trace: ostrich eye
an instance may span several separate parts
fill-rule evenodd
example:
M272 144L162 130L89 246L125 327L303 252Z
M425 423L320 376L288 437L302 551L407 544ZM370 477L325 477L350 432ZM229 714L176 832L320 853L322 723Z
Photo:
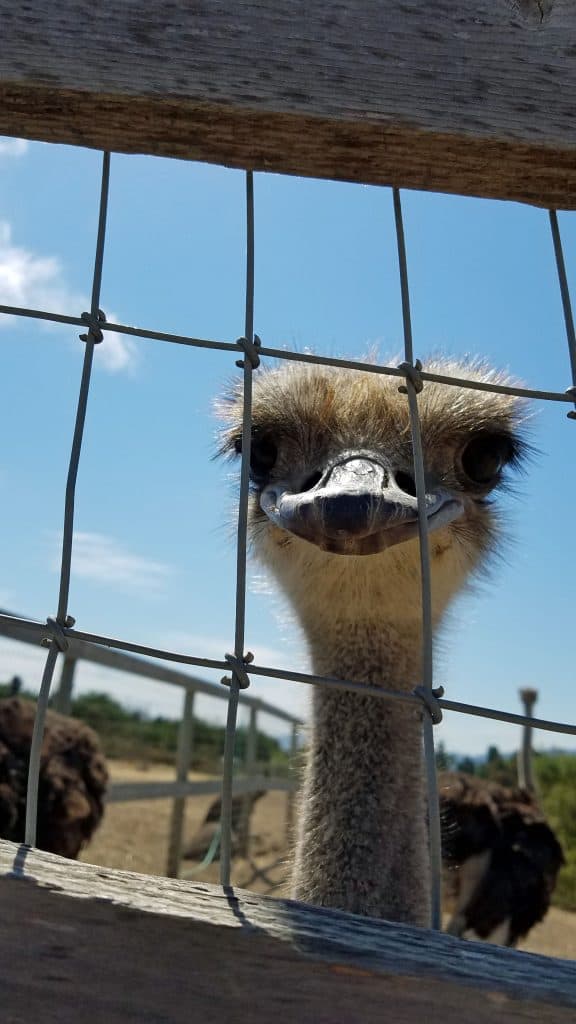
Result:
M262 435L254 434L251 441L250 464L251 476L253 480L260 481L266 478L276 463L278 452L277 446L273 438L270 434L264 434ZM242 450L242 440L239 436L235 442L235 451L240 454Z
M468 480L478 485L487 485L495 482L504 466L513 458L513 446L511 440L504 435L495 435L485 434L473 438L466 446L461 455L461 465Z
M277 447L273 439L269 435L261 437L256 437L252 439L251 448L250 465L252 474L255 479L261 479L266 477L273 468L276 462L278 452Z

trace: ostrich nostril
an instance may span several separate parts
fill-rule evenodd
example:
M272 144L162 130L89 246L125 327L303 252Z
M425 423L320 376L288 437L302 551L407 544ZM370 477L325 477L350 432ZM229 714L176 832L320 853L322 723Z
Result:
M416 488L414 479L410 474L403 472L399 472L395 474L395 480L398 487L407 494L416 498Z
M319 471L314 471L304 482L300 488L300 492L305 492L311 490L322 478L322 473Z

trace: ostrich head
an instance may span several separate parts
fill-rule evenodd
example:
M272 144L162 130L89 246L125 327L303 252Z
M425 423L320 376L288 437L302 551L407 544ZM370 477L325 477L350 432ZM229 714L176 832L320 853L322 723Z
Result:
M420 583L417 505L408 404L396 378L359 371L306 364L291 364L259 373L254 380L250 520L254 552L276 577L308 629L328 614L367 620L376 613L394 620L415 621L420 615ZM509 469L519 462L525 446L518 434L520 407L517 400L505 395L426 383L419 399L426 482L426 509L429 533L435 621L465 581L498 547L501 523L491 494L506 481ZM221 450L236 454L241 451L241 391L237 391L220 405L227 425ZM431 363L425 368L450 375L500 383L504 379L486 366Z

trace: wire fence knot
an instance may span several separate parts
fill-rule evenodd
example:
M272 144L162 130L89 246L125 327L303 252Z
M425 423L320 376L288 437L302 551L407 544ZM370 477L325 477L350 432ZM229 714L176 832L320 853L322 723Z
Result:
M237 658L234 654L225 653L225 660L230 664L233 674L237 681L240 689L247 689L250 685L250 680L245 667L255 660L252 652L247 652L242 659ZM232 682L232 678L228 676L224 676L221 680L222 684L230 686Z
M87 324L89 329L87 334L80 335L80 339L85 342L91 341L95 344L102 343L104 336L99 324L106 322L106 316L104 312L99 309L95 317L89 312L82 312L81 319Z
M75 624L75 619L71 616L67 616L64 624L60 623L57 619L49 616L47 619L47 626L50 631L50 635L42 638L41 645L48 648L53 643L56 645L61 653L65 653L69 647L69 642L64 632L64 628L70 628Z
M418 358L414 364L407 361L400 363L398 368L403 371L406 378L412 385L417 395L423 390L423 382L421 374L422 368L422 363ZM402 385L397 390L404 395L408 393L406 385Z
M418 697L429 713L434 725L438 724L442 721L443 715L439 700L444 694L444 686L439 686L431 690L423 685L417 685L412 692L414 696Z
M257 350L260 345L261 347L261 340L259 336L255 334L254 336L254 340L252 341L246 337L242 337L237 340L236 344L241 347L248 359L253 369L256 369L260 364L260 359ZM240 368L244 368L244 360L237 360L236 365Z

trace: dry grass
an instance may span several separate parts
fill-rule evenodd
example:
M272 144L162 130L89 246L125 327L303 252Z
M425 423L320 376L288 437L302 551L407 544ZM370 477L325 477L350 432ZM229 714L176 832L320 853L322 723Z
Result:
M151 800L109 805L103 825L82 857L85 861L119 869L161 875L165 873L171 804L170 800ZM252 821L252 844L250 860L235 858L232 870L232 884L260 893L287 896L288 848L286 837L286 793L274 792L267 795L256 803ZM533 929L520 948L533 952L576 960L576 914L553 908L542 923ZM163 765L143 766L113 760L111 766L113 781L164 781L174 778L174 769ZM187 800L185 821L184 848L200 826L214 797L206 796ZM219 879L218 861L199 874L193 862L183 861L181 876L217 883ZM195 772L192 778L203 779L209 777Z

